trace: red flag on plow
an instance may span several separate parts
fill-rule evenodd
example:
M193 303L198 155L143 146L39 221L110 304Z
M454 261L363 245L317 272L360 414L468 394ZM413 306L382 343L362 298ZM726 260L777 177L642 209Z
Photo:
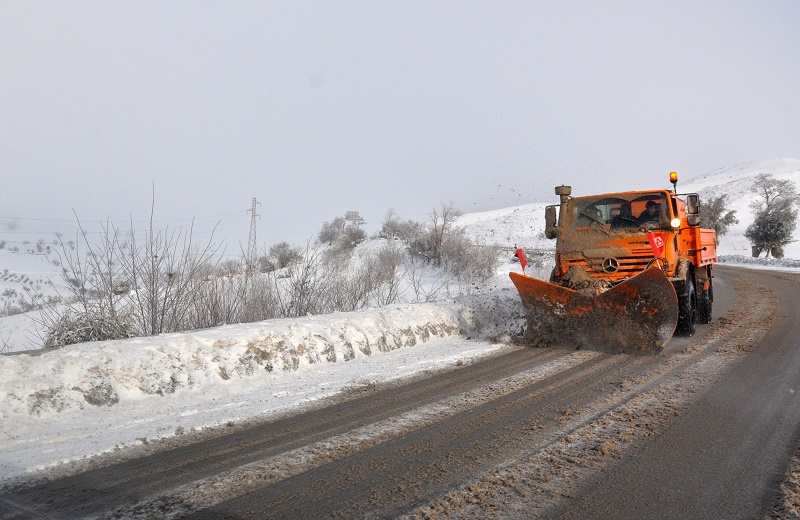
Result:
M654 253L654 258L660 258L662 254L666 244L666 238L668 237L668 233L663 232L661 233L655 233L648 231L647 234L652 249Z
M517 248L515 253L514 256L516 256L519 260L523 271L523 273L527 264L527 260L525 256L524 252L521 248Z

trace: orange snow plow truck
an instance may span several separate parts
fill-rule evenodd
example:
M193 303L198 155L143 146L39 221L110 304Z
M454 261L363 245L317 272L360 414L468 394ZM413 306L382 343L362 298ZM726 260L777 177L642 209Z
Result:
M577 197L571 197L570 186L557 186L554 191L560 198L560 206L548 206L545 211L545 236L556 240L555 263L549 283L512 271L510 276L520 294L527 317L527 337L537 343L583 348L613 353L652 354L660 352L675 332L689 336L694 333L697 323L708 323L711 319L713 296L712 264L717 261L715 230L700 228L700 203L698 194L677 195L677 173L671 172L672 190L636 191Z

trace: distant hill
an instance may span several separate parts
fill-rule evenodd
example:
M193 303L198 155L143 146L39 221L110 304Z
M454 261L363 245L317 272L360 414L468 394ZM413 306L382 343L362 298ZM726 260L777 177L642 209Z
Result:
M498 245L502 247L511 247L515 245L531 249L554 249L554 243L544 237L544 207L553 203L534 203L488 211L464 214L456 220L455 225L464 228L467 235L476 243L488 245Z
M753 181L758 174L770 174L776 179L793 181L800 188L800 159L786 158L747 162L735 166L718 169L701 176L678 182L678 192L698 192L702 198L724 195L728 197L729 209L735 210L739 223L731 228L727 234L720 237L719 255L750 255L751 245L744 235L746 229L753 220L753 213L748 204L755 197L751 190ZM800 259L800 242L794 242L785 248L785 258ZM800 227L795 233L795 238L800 239Z

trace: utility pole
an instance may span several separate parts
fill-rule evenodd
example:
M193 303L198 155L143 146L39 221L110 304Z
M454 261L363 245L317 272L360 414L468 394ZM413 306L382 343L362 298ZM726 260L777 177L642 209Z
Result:
M254 197L252 200L252 206L250 210L247 211L251 213L251 220L250 233L246 261L246 267L248 274L254 271L256 262L257 249L256 240L256 217L259 217L256 211L256 206L261 204Z

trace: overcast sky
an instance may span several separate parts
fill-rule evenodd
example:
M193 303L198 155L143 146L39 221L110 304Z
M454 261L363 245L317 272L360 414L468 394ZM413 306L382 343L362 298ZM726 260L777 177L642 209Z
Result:
M258 240L266 245L285 240L303 246L325 222L352 210L360 211L371 234L391 207L404 219L425 220L433 208L451 200L463 213L554 200L553 186L570 183L576 194L669 186L667 173L676 169L685 179L745 161L800 156L800 1L579 2L291 1L274 2L133 1L51 2L0 0L0 226L9 219L70 220L74 210L83 220L147 220L154 184L156 225L182 225L195 216L200 234L220 220L219 234L234 249L247 242L251 198L259 199ZM21 220L46 230L47 220Z

